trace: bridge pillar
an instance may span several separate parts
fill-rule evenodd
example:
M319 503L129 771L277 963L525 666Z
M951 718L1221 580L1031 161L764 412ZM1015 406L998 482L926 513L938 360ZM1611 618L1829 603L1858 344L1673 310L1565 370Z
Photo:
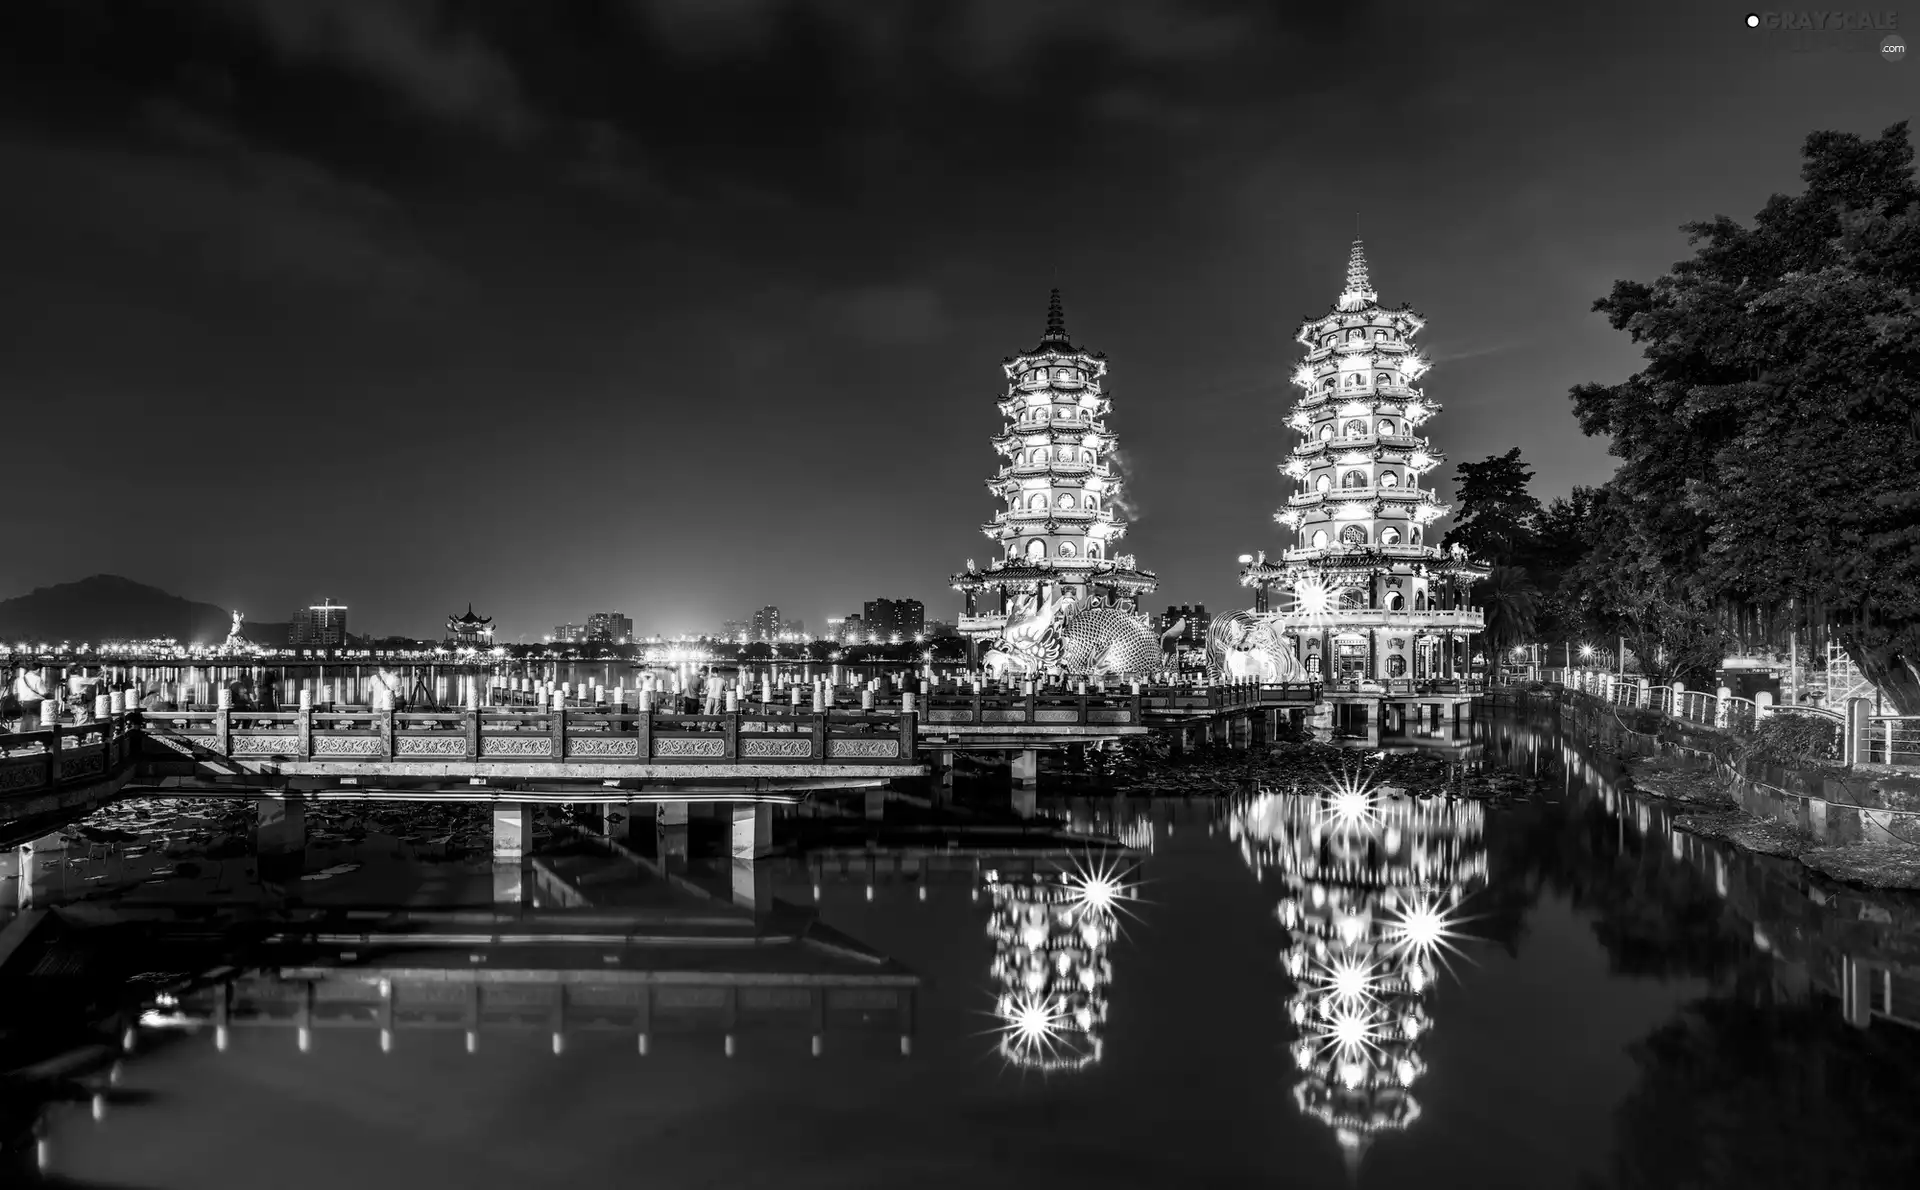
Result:
M1015 789L1037 789L1038 777L1038 752L1035 748L1014 752L1011 761L1011 772Z
M771 852L772 805L761 802L733 803L732 808L732 856L736 863L764 858Z
M529 904L531 897L531 883L527 880L528 870L520 860L495 860L492 865L493 897L495 905L518 906Z
M495 806L492 813L493 857L496 862L519 863L530 853L532 840L532 813L529 806L519 803L502 803Z
M929 753L935 784L935 801L951 801L954 782L956 753L942 750Z
M306 845L305 810L304 802L297 798L268 798L256 803L256 853L261 856L278 856L295 854L304 851Z
M731 866L731 893L735 905L751 912L756 916L764 916L770 912L772 904L772 875L768 864L747 859L735 858Z
M1850 956L1843 956L1841 963L1840 995L1843 1019L1847 1024L1857 1028L1870 1027L1872 1012L1872 983L1875 973L1873 969Z
M864 795L864 817L869 820L880 820L884 818L887 793L885 789L867 790Z
M602 819L604 835L608 840L625 844L630 841L634 833L634 821L637 809L634 802L608 804L602 807Z

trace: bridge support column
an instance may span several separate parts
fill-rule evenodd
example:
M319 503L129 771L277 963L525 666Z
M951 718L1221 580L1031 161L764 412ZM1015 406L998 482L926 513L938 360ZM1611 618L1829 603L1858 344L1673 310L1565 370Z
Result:
M929 754L934 779L933 788L934 800L939 803L947 803L952 801L955 778L956 753L949 751L937 751Z
M532 840L532 811L527 805L519 803L496 804L492 812L493 858L496 863L519 863L530 853Z
M673 857L685 858L688 854L688 818L689 804L684 801L656 802L656 859L664 862Z
M531 899L531 882L527 879L528 870L521 860L494 860L492 867L494 904L504 906L520 906L528 904Z
M1038 761L1038 750L1028 749L1013 753L1011 762L1012 790L1012 808L1015 815L1023 819L1033 817L1037 811Z
M604 837L612 841L624 844L630 841L633 836L636 808L634 803L610 803L601 808Z
M256 854L262 856L284 856L303 852L306 845L305 810L304 802L297 798L268 798L260 801L256 808Z
M767 803L733 803L732 808L732 827L731 854L736 863L764 858L771 853L771 836L772 806Z
M863 805L864 817L868 820L878 821L884 818L887 792L883 789L865 791Z
M1841 963L1840 995L1843 1019L1848 1025L1863 1029L1870 1026L1872 1013L1872 983L1875 973L1873 969L1850 956L1843 956Z
M772 875L767 864L748 859L734 858L731 868L731 893L735 905L762 917L770 912L772 903Z

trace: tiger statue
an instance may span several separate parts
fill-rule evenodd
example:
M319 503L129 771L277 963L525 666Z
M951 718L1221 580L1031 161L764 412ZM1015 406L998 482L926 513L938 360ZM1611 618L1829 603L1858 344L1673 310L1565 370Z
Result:
M1273 617L1245 609L1213 620L1207 634L1206 664L1208 676L1213 679L1256 679L1264 683L1303 682L1313 680L1281 632Z

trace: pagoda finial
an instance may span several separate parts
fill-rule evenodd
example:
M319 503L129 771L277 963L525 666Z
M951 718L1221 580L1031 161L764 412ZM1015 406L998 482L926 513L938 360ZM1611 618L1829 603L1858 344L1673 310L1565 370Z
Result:
M1058 288L1054 288L1051 293L1046 332L1042 341L1053 341L1066 342L1068 338L1065 328L1061 292Z
M1371 288L1362 240L1356 239L1352 243L1347 271L1345 288L1340 296L1338 306L1344 310L1358 309L1377 299L1377 293Z

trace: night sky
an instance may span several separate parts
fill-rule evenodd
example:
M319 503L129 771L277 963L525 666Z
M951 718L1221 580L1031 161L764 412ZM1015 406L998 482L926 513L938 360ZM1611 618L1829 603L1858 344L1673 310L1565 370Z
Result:
M1103 351L1136 521L1121 547L1163 580L1153 601L1238 606L1235 555L1292 543L1269 518L1290 488L1278 471L1298 322L1336 297L1357 216L1382 302L1422 311L1441 415L1425 427L1451 463L1523 447L1542 500L1611 474L1604 443L1580 437L1565 390L1634 371L1637 353L1589 307L1619 277L1650 279L1688 252L1678 224L1724 212L1745 222L1772 191L1794 190L1804 135L1826 127L1870 135L1913 112L1920 68L1857 52L1796 52L1725 4L1206 4L1202 0L403 2L11 0L0 6L0 224L8 230L0 310L0 439L10 493L0 596L109 571L274 621L325 594L351 606L354 630L429 635L470 601L512 640L613 607L649 632L700 629L772 601L815 628L877 595L922 598L933 616L958 610L945 576L993 553L985 537L1001 357L1035 345L1057 284L1075 342Z

